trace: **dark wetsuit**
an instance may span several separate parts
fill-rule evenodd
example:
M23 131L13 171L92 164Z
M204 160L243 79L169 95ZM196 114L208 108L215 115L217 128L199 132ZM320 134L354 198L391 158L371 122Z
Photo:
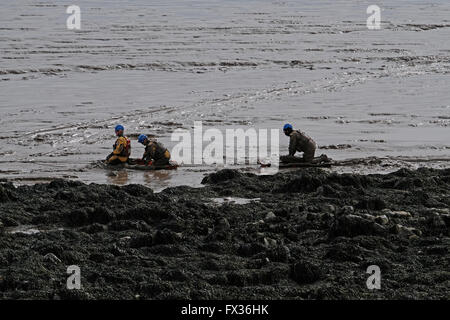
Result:
M316 143L308 136L298 130L294 130L290 135L289 151L289 155L280 157L280 160L285 163L300 162L311 162L313 161L316 148ZM303 152L303 158L297 157L293 155L297 152Z
M163 144L153 140L149 141L146 145L144 154L142 159L148 161L152 161L152 165L157 166L162 166L167 165L169 164L170 156L170 152L165 148Z

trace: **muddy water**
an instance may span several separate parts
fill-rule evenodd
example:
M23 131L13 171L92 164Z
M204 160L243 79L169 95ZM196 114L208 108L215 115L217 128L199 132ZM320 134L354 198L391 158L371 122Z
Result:
M78 179L88 182L124 184L143 183L157 189L180 184L199 185L204 173L216 169L212 167L184 168L169 172L138 172L105 170L91 165L108 154L114 141L113 126L122 123L133 140L133 156L139 157L144 149L134 141L139 133L155 135L169 147L174 146L169 134L177 128L191 129L195 120L202 120L204 128L214 127L222 130L235 127L280 128L287 120L307 132L323 148L319 151L337 159L380 157L386 160L369 167L365 164L340 170L382 171L404 166L426 166L447 167L449 162L450 93L448 89L450 61L450 4L446 1L377 1L382 8L382 30L369 31L365 24L368 1L180 1L34 1L16 0L3 3L0 13L0 178L27 183L58 177ZM66 30L66 7L73 4L81 6L82 29L78 31ZM280 149L287 149L287 139L280 134Z

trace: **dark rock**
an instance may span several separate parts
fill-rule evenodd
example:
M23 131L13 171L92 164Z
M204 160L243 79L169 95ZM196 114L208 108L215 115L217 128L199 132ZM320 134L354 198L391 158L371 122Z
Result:
M10 199L9 195L9 191L2 185L0 185L0 203L4 202L8 202Z
M313 283L321 279L323 276L321 269L318 265L312 263L305 260L301 260L291 265L290 277L299 284L306 284Z
M58 264L62 262L56 255L52 253L47 253L49 254L46 254L43 258L44 261L49 262L53 264Z
M225 218L221 218L217 220L216 221L214 227L211 234L209 234L206 238L207 241L218 241L225 240L231 237L229 231L231 227L227 219Z
M242 177L243 175L240 171L231 169L223 169L219 171L214 173L210 174L204 178L203 179L201 183L204 184L215 184L234 179Z
M114 221L110 223L108 227L112 230L118 231L131 230L135 230L143 232L150 232L151 230L150 226L144 222L143 221L125 220L117 220L119 221Z
M339 217L330 230L329 235L332 237L343 236L350 237L354 237L360 235L377 235L381 236L386 234L387 230L382 226L375 222L355 215L347 215Z
M83 209L77 209L68 213L65 217L68 225L71 226L81 226L90 223L90 217L86 209L82 208Z
M162 277L164 280L173 281L184 282L189 280L193 276L187 273L183 270L170 270L166 272Z
M358 245L342 243L337 243L328 250L325 256L325 258L337 261L343 262L347 261L356 262L360 262L364 259L362 257L363 253L362 249Z
M271 211L267 213L264 219L264 220L269 221L273 220L277 218L275 214Z
M90 215L90 219L92 222L96 222L104 224L107 224L115 219L115 214L110 210L104 207L95 207L94 212Z
M104 232L108 230L108 229L105 225L97 223L95 223L90 225L89 225L82 228L80 229L83 231L90 234L96 234L94 233Z
M109 253L94 253L89 256L89 260L99 263L107 262L108 261L112 262L112 259L114 259L114 255L113 255Z
M49 189L57 189L55 190L67 189L65 190L72 188L72 187L76 187L83 186L83 183L78 181L67 180L61 179L56 179L52 181L47 185L48 190Z
M14 227L19 226L19 223L14 219L10 217L2 217L2 222L5 227Z
M120 219L139 219L147 222L151 222L153 220L160 220L168 217L168 210L167 206L163 206L157 203L153 203L150 205L138 205L134 207L127 209Z
M379 197L374 197L376 198L367 198L360 200L356 207L360 209L375 210L381 210L385 208L386 208L386 204L384 200L383 199Z
M153 237L151 234L147 234L145 235L137 236L131 239L130 243L130 247L135 248L147 247L152 246L154 242Z
M227 283L230 285L234 286L243 287L251 283L249 276L244 272L242 271L234 271L227 273L226 277L227 279Z
M286 193L303 192L311 192L316 191L317 188L322 185L322 180L316 176L308 174L302 174L297 177L291 179L278 188L274 191L278 193L288 192Z
M318 169L301 168L278 173L270 176L230 171L214 178L215 183L199 188L185 187L169 188L157 194L142 186L89 185L64 181L15 187L10 184L0 184L9 200L0 204L0 221L5 225L0 235L0 298L7 299L160 299L170 297L213 299L393 299L397 297L443 299L448 298L449 224L450 169L427 169L401 171L393 174L374 174L368 175L328 173ZM365 290L366 268L374 264L380 266L384 278L381 290ZM66 268L70 265L79 265L82 270L82 290L65 290ZM225 196L262 199L249 205L231 204L214 207L204 199ZM42 230L37 234L12 233L17 225ZM261 220L271 211L276 217L270 215L266 221ZM371 163L364 158L361 163Z
M269 261L278 262L282 262L287 263L290 257L290 251L288 247L283 245L270 249L267 253L267 257L271 260Z
M122 190L131 195L135 197L145 198L149 196L153 196L153 190L147 187L140 185L134 184L130 184L122 187Z
M244 243L246 244L241 244L238 249L238 254L242 256L250 257L261 252L264 252L266 249L267 248L263 245L259 243Z
M179 242L182 238L183 237L179 234L167 229L164 229L160 231L157 231L154 237L154 244L173 244Z

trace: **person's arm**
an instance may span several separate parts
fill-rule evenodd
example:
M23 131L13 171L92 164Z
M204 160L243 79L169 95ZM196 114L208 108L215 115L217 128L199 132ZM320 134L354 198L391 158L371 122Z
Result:
M148 147L146 147L144 153L142 157L142 160L146 160L149 155L149 151Z
M294 156L294 155L296 152L297 137L296 134L292 134L290 137L289 150L289 156Z
M155 160L156 145L155 144L151 144L149 150L149 155L151 159L151 160Z
M156 150L156 146L152 144L151 144L147 146L143 156L144 161L145 160L154 160L155 150Z

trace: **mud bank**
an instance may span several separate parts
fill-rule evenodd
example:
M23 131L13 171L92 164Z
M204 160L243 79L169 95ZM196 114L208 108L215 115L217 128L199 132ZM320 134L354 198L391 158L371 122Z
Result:
M0 184L0 297L8 299L25 298L54 299L292 299L448 299L450 290L450 170L421 169L414 171L403 169L387 175L362 175L327 173L318 169L305 169L268 176L258 176L233 170L223 170L204 177L205 188L175 187L156 193L141 185L112 186L57 180L50 183L16 187L8 183ZM77 265L81 268L82 290L66 290L66 270L68 265ZM379 265L382 274L381 290L368 291L366 270L369 265ZM233 199L233 197L255 199L250 201L216 201L220 198Z

